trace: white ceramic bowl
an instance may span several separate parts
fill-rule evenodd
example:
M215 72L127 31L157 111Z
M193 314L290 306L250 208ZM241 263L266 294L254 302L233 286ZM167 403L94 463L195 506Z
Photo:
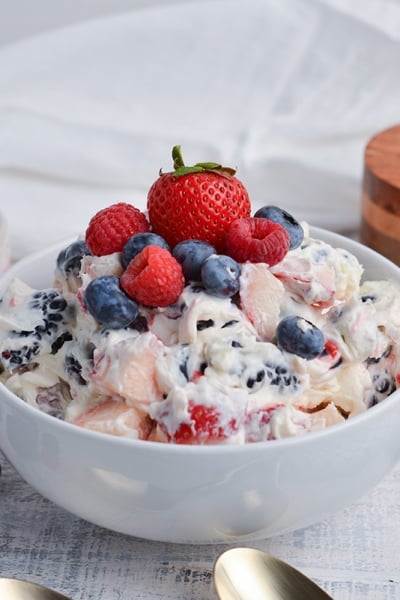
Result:
M10 253L8 233L8 224L4 214L0 211L0 273L4 272L10 265Z
M0 390L0 445L5 454L23 478L37 490L53 502L84 519L113 530L149 539L171 542L206 543L247 541L267 537L311 524L352 503L376 484L400 460L400 390L378 405L342 424L301 437L239 446L210 446L204 447L173 445L123 439L86 430L58 420L32 408L1 385ZM400 282L400 269L386 259L358 243L314 228L313 235L354 253L364 265L369 278L393 278ZM16 275L37 288L50 286L56 255L62 246L57 246L23 260L4 275L0 283L0 293L12 276Z

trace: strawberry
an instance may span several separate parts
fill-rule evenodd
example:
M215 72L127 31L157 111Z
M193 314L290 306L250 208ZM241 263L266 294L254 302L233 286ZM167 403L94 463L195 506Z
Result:
M123 399L108 399L87 409L84 413L72 421L75 425L99 432L112 435L132 438L147 439L151 433L154 425L149 416L126 404Z
M271 272L265 263L255 263L247 262L242 265L240 279L240 305L243 312L254 326L260 338L265 341L270 341L273 339L279 320L281 305L284 299L284 286Z
M190 423L181 423L173 436L173 441L178 444L186 444L214 442L225 439L237 431L238 425L233 418L229 424L227 430L222 427L219 414L215 407L211 406L206 406L189 402Z
M172 248L179 242L188 239L199 239L209 243L220 253L224 252L226 230L230 223L238 218L249 216L251 208L248 194L243 184L235 176L235 170L224 167L216 163L198 163L191 167L185 166L179 146L175 146L172 151L175 171L161 174L149 189L147 206L150 223L153 231L163 237Z
M325 343L323 352L320 354L319 359L325 362L329 365L329 368L334 368L338 366L342 361L340 349L338 345L335 341L328 339Z

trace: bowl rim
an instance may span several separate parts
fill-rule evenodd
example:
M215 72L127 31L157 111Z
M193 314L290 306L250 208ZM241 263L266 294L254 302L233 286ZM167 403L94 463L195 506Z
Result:
M131 448L146 449L150 452L179 453L205 455L214 454L257 453L261 451L276 451L293 445L302 447L311 443L317 443L321 438L328 441L330 437L345 435L348 430L358 426L375 418L376 413L380 414L391 410L392 405L400 401L400 387L384 400L361 413L357 414L343 422L332 425L324 429L308 432L302 435L272 440L238 444L225 443L204 445L196 444L176 444L122 437L95 431L56 418L41 411L30 405L11 391L0 381L0 392L6 395L15 404L17 409L32 415L33 419L44 419L43 423L48 425L52 422L55 428L80 438L86 438L91 442L105 442L112 445ZM327 243L345 241L345 245L356 250L361 248L363 252L395 272L399 271L400 282L400 267L374 250L351 238L347 238L341 234L317 227L309 226L310 234L320 239L331 238ZM60 250L78 237L62 240L35 252L19 260L0 276L0 299L3 291L12 280L21 267L37 261L42 257Z

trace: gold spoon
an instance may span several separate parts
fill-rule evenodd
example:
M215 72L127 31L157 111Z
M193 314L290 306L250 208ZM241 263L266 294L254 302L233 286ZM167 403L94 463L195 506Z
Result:
M224 552L216 559L214 566L214 586L220 600L333 600L329 595L307 577L290 565L271 555L256 549L243 547L237 547Z
M0 578L0 600L71 600L71 599L60 593L43 586L36 584L16 579Z
M214 583L217 594L220 600L334 600L319 587L299 571L274 556L252 548L233 548L221 554L217 559L214 565ZM60 593L40 585L16 579L0 578L0 600L72 600Z

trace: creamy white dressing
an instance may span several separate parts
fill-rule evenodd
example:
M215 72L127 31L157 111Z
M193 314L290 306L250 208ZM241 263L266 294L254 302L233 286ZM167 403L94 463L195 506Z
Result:
M39 337L32 333L45 322L41 309L30 306L33 290L17 279L11 283L0 304L0 354L4 369L2 378L9 389L33 406L71 421L110 433L135 439L150 429L142 424L154 421L148 439L174 442L185 424L189 443L238 444L300 435L339 423L382 400L397 387L400 373L400 289L395 283L383 281L360 283L363 270L356 258L347 252L308 237L306 228L305 242L271 269L264 264L242 264L240 295L233 300L217 298L188 285L175 305L160 309L140 308L141 318L147 322L147 330L127 329L107 331L86 311L83 300L84 289L93 278L103 275L120 275L120 254L101 257L84 256L80 276L66 278L56 269L55 287L66 299L68 308L58 323L57 334ZM311 361L281 350L276 346L275 331L280 319L290 314L302 317L321 329L325 338L325 351ZM89 419L96 419L96 409L111 399L115 400L106 416L89 426ZM13 352L24 357L20 366L7 359ZM213 432L211 437L200 428L211 421ZM36 340L38 344L27 360L26 348ZM312 326L300 320L304 333ZM122 403L128 410L117 412Z

